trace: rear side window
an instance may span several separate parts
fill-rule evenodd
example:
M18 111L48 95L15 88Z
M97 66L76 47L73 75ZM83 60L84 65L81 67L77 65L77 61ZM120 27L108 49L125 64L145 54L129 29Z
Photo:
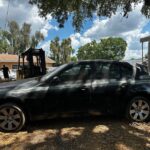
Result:
M109 77L109 73L110 63L98 63L97 66L95 75L95 79L108 79Z
M119 65L115 63L103 62L102 63L98 63L97 66L97 70L95 75L95 79L120 79L120 72Z
M133 75L133 67L131 66L121 65L121 69L120 67L121 71L121 77L124 79L132 79Z
M109 79L116 79L116 80L121 78L120 71L119 64L115 63L110 66L109 75Z
M95 74L95 79L113 79L117 80L124 79L131 79L133 76L133 70L132 66L124 64L116 63L103 62L98 64L97 65L97 70Z

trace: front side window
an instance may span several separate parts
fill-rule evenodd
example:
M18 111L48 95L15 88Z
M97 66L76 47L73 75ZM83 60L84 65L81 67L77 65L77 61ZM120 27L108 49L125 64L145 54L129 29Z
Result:
M60 82L75 81L80 80L84 80L82 81L89 79L91 75L91 66L88 64L78 64L66 70L61 73L60 72L59 78Z

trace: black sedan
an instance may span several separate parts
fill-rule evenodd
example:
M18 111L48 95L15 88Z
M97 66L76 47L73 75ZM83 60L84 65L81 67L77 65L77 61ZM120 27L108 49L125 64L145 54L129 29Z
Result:
M112 61L98 60L93 61L81 61L77 63L73 63L67 64L61 66L41 77L30 79L22 80L14 82L8 83L4 83L0 84L0 129L4 131L17 131L23 128L27 121L39 119L43 119L50 118L54 116L66 114L74 114L78 113L83 114L87 114L90 112L98 112L102 114L106 113L111 114L125 115L130 121L134 121L138 122L147 121L150 116L150 79L146 70L139 66L135 67L126 62Z

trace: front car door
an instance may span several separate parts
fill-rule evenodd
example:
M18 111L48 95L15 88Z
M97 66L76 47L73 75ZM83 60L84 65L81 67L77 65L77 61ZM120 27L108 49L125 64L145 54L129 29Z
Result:
M47 97L47 101L46 101L48 112L57 111L57 112L80 111L86 111L88 108L91 95L91 81L92 65L89 63L87 63L83 62L85 63L80 63L71 65L70 67L60 72L53 77L53 79L57 78L57 82L53 82L53 80L50 85Z
M109 62L97 62L95 65L95 71L92 82L92 94L91 98L92 96L91 103L91 109L95 111L100 111L101 113L105 113L106 111L106 102L109 96L107 93L107 89L109 82L109 70L111 63Z

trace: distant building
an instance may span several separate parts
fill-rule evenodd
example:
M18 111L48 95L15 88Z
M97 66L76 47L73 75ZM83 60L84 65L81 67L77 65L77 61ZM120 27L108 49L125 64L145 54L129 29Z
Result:
M18 55L6 54L0 54L0 67L1 69L3 65L7 65L6 66L10 68L8 69L17 69L18 65ZM47 57L46 58L46 68L48 68L52 67L55 63L55 61ZM25 60L25 63L27 63L27 60Z

